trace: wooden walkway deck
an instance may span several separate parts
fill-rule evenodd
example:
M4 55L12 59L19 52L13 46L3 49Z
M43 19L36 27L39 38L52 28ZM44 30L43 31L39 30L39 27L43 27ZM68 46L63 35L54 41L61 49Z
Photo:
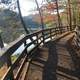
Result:
M79 54L78 50L75 50L77 49L73 46L71 38L72 40L74 33L71 34L66 36L58 40L59 41L53 40L48 42L42 47L38 49L38 52L36 52L37 54L33 59L31 64L30 65L29 71L27 76L25 80L80 80L80 68L79 61L80 61L78 56ZM21 76L20 79L18 80L21 80Z
M1 80L80 80L80 48L77 48L74 44L74 32L70 31L69 33L69 31L62 34L56 34L53 32L51 33L52 30L54 30L54 28L52 29L47 29L43 31L41 31L28 35L15 44L8 50L5 53L5 54L0 57L0 60L6 63L7 63L7 68L6 72L3 73ZM19 56L14 63L12 63L11 56L23 43L25 48ZM27 43L28 38L29 39L31 39L31 38L35 37L37 38L29 43ZM31 49L33 50L28 51L28 49L32 44L36 45ZM49 41L45 41L49 39ZM3 67L2 67L3 69L5 68ZM44 32L45 34L42 33Z

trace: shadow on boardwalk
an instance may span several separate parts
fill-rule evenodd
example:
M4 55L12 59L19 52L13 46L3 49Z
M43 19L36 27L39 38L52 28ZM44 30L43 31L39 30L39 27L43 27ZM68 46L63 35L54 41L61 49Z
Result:
M59 71L58 70L64 74L65 72L65 75L66 73L65 78L67 78L67 80L69 79L74 80L74 78L67 77L66 75L74 76L75 77L79 79L80 79L79 74L80 76L80 70L79 66L76 66L80 64L79 63L78 59L79 59L77 55L76 54L76 53L73 49L69 44L64 46L68 51L68 52L71 56L71 58L75 66L76 70L74 71L67 69L63 67L61 67L57 65L58 63L58 55L56 43L57 44L56 42L51 42L51 41L44 46L47 47L49 50L48 59L44 67L43 72L43 78L42 76L43 79L41 80L57 80L57 75L56 77L57 72L55 71ZM63 75L62 75L63 77L65 76ZM65 54L65 53L64 52L64 54ZM60 75L60 74L59 73L59 75Z
M58 58L56 50L56 44L57 43L53 42L50 41L49 43L45 44L45 48L46 46L49 50L48 58L47 62L46 62L44 67L43 72L42 80L57 80L56 73L57 66L58 60Z
M71 56L69 56L71 60L72 60L74 65L75 65L75 69L76 67L76 65L80 63L77 63L77 58L78 60L76 53L76 51L75 53L73 49L72 51L72 47L68 44L69 45L64 45L60 44L57 46L57 42L55 41L50 41L43 46L44 47L45 47L49 49L47 61L44 60L39 58L41 55L39 55L39 54L35 57L39 59L38 60L37 62L43 64L44 66L43 67L38 65L35 65L42 68L43 69L42 72L42 76L41 74L42 79L39 80L58 80L58 77L57 75L63 76L61 77L59 77L60 79L61 80L64 78L62 77L66 78L66 80L80 80L78 79L79 77L79 70L80 70L78 66L77 70L74 70L74 71L67 68L64 67L66 66L63 66L58 65L59 61L58 63L59 58L58 60L59 57L58 56L59 54L57 49L59 49L56 47L60 46L60 47L64 47L68 52L68 54ZM66 63L65 64L65 59L63 59L64 61L63 65L64 64L65 65ZM63 50L64 53L62 53L63 55L66 54ZM62 55L61 58L64 58ZM74 79L75 76L77 79ZM62 72L60 73L59 73L57 72ZM64 74L60 74L62 73L63 73Z

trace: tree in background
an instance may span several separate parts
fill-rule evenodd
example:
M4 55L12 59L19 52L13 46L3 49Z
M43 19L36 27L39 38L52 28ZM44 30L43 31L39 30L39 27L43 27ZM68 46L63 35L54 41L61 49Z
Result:
M1 35L2 31L0 29L0 48L3 48L4 46L3 41Z
M41 24L43 30L44 28L43 16L40 8L39 7L38 2L39 1L35 0L36 6L37 4L37 9L39 12L40 17L41 21Z
M71 7L71 0L68 0L68 9L69 21L70 30L72 30L72 18Z
M75 29L76 33L75 38L75 43L79 48L80 46L80 9L78 8L80 8L79 4L80 6L80 1L78 0L72 0L71 2L72 8L73 18L73 22L76 28Z
M17 4L18 8L21 21L24 28L27 34L29 34L29 32L26 26L22 17L21 10L20 9L19 0L17 0Z
M77 11L77 7L76 0L72 0L71 3L72 7L72 11L73 23L75 25L77 25L77 13L78 15Z
M56 0L56 7L58 19L58 25L60 32L61 33L62 33L62 29L61 26L62 28L62 23L59 12L58 0Z

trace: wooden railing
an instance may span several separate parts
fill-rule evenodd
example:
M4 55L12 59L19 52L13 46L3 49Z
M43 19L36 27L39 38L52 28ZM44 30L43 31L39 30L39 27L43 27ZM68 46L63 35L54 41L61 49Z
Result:
M4 75L1 80L15 80L13 79L17 80L20 75L20 74L22 71L23 67L25 63L26 62L30 62L31 58L31 56L32 56L36 55L34 53L37 49L37 48L45 43L47 39L51 40L52 39L57 35L60 34L59 28L55 27L57 28L53 28L42 30L41 30L32 34L30 34L26 36L11 47L0 57L0 61L6 64L7 64L7 70L5 74ZM24 45L24 48L21 53L18 57L14 62L12 62L11 57L18 48L20 48L21 45ZM32 41L28 42L28 40L32 39L30 38L33 38Z

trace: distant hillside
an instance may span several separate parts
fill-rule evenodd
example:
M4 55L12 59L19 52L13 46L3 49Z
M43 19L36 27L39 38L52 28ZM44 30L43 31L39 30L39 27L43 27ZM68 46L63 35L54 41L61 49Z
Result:
M30 15L28 16L23 17L23 19L26 25L27 26L32 29L36 29L41 28L41 23L37 22L41 20L39 19L36 21L34 20L38 17L34 15ZM37 16L39 17L39 15Z
M26 34L24 29L21 23L19 15L12 11L8 10L4 10L2 11L1 9L0 14L0 29L2 32L1 37L2 35L2 38L5 43L9 43L15 40L19 37L21 36L19 35ZM31 28L31 32L33 30L40 29L41 27L41 23L38 22L38 19L36 22L35 18L40 16L38 15L39 16L32 15L27 16L23 17L23 19L26 25L26 28L30 30Z
M22 26L20 20L19 15L9 10L4 10L2 11L1 9L0 14L0 30L2 31L1 35L4 42L7 43L11 42L17 39L20 35L24 33L25 34L24 28Z

